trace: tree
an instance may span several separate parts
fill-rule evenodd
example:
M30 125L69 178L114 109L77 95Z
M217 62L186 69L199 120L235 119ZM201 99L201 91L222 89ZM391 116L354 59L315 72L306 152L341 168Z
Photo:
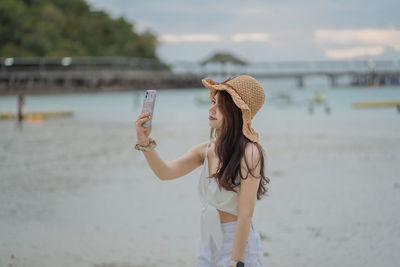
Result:
M148 31L141 34L135 32L134 25L128 22L122 17L113 19L105 11L93 11L84 0L0 0L0 57L48 56L124 56L150 58L157 59L155 51L158 44L156 36Z
M227 73L226 64L229 63L236 65L245 65L248 63L244 61L229 53L215 53L215 54L201 62L200 65L204 67L203 68L207 65L211 63L215 63L223 65L222 66L222 74L224 77Z
M244 65L248 64L244 61L231 54L227 53L215 53L214 55L207 59L201 62L201 65L205 65L211 63L219 63L223 64L230 63L237 65Z

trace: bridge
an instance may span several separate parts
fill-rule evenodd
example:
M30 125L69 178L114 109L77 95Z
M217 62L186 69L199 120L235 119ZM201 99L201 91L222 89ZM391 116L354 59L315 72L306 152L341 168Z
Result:
M168 67L153 59L118 57L64 57L60 58L0 58L1 67L0 72L0 95L32 94L43 93L61 93L69 92L73 93L88 92L111 91L129 91L150 89L185 88L196 88L201 87L201 77L191 74L176 74L171 72Z
M400 85L400 60L365 60L343 61L290 61L268 62L255 62L244 65L210 64L203 65L199 62L192 62L178 61L165 65L153 59L118 57L63 57L61 58L0 58L0 94L35 93L66 92L81 92L123 90L142 90L148 88L160 89L165 88L196 88L201 87L201 77L214 77L224 79L242 74L248 74L258 79L266 79L295 80L297 87L304 87L308 77L325 77L333 88L341 85L337 82L344 77L354 86L382 85Z
M330 86L335 87L339 86L338 80L344 77L351 81L350 85L356 86L375 85L400 85L400 60L355 60L353 61L288 61L266 62L256 62L245 65L232 65L212 64L203 65L193 62L178 61L172 64L174 73L195 73L203 77L206 76L233 77L245 73L250 75L258 79L291 79L295 81L298 87L305 87L305 78L312 77L323 77L329 80Z

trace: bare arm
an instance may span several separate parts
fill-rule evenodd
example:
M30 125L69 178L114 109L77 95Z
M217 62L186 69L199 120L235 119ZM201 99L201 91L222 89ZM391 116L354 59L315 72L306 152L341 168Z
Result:
M257 193L260 181L260 168L261 164L258 162L260 158L257 147L253 145L247 145L245 151L245 155L241 162L242 175L246 178L247 169L244 158L246 158L250 168L255 168L253 172L254 176L249 173L246 179L242 179L239 193L238 194L238 218L234 236L234 242L232 252L232 260L243 260L249 236L250 226L257 197Z
M143 152L148 163L151 168L156 175L162 180L172 180L180 177L185 175L189 173L198 167L203 164L202 152L205 146L204 142L193 147L189 150L183 155L170 162L166 163L163 160L155 149L151 151L147 152Z
M187 174L195 169L203 163L204 159L203 154L204 149L205 151L206 142L197 145L193 147L183 155L172 161L167 163L163 161L163 160L155 149L147 152L143 151L145 157L149 165L158 178L162 180L170 180L175 179ZM153 126L146 128L141 125L151 118L149 113L144 113L139 115L135 123L136 129L137 138L137 142L141 145L145 146L149 144L149 136Z

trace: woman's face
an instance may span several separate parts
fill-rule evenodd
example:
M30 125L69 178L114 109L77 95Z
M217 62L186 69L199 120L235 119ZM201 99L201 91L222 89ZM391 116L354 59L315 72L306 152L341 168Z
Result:
M219 92L217 92L213 99L209 109L209 124L211 128L215 128L217 129L221 128L222 125L223 115L218 108L218 100Z

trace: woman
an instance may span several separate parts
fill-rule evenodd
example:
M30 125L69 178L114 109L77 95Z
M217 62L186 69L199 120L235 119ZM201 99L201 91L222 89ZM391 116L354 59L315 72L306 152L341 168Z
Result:
M198 192L203 205L201 216L201 240L198 251L197 266L219 266L223 267L234 266L258 267L263 265L263 253L259 235L255 229L252 218L256 200L260 200L267 190L264 186L271 181L264 174L264 151L258 142L259 136L251 126L251 120L263 105L265 98L264 89L256 79L246 74L218 83L209 78L202 80L203 85L208 88L210 93L209 124L211 128L210 141L199 144L193 147L184 155L166 164L154 149L157 144L149 135L152 127L144 128L140 126L149 119L149 114L140 114L136 122L137 142L135 148L144 152L145 157L153 171L162 180L172 180L187 174L203 164L203 168L198 185Z

